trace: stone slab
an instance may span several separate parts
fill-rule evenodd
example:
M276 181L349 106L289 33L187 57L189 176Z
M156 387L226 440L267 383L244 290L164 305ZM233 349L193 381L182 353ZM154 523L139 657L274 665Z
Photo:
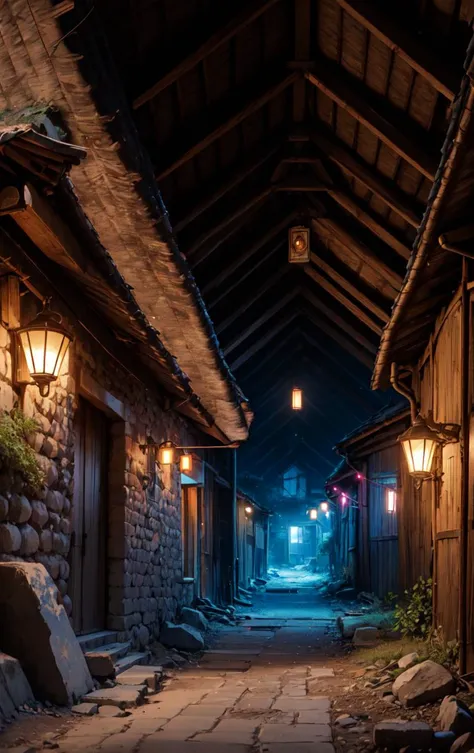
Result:
M73 706L71 710L73 714L85 716L92 716L98 713L98 708L99 708L97 704L89 703L80 703L80 704Z
M170 741L166 743L166 748L162 753L212 753L207 743L194 742L194 740L189 742L177 741ZM162 737L162 733L158 732L147 737L140 743L137 753L158 753L162 750L159 746L163 742ZM250 753L251 749L250 746L233 743L225 746L225 753ZM321 751L321 753L334 753L331 751ZM301 751L300 753L306 753L306 751ZM216 750L215 753L221 753ZM285 753L291 753L289 750Z
M310 710L319 711L328 711L330 707L330 701L328 697L298 698L281 697L276 700L272 708L276 710L287 711L295 711L297 712Z
M74 633L65 610L57 601L57 588L43 565L34 563L11 562L0 564L0 644L6 652L18 658L35 695L40 700L48 700L59 705L68 705L92 689L92 679L80 646ZM18 625L22 626L21 630L16 629Z
M151 691L155 692L158 688L163 672L162 666L142 666L138 665L124 671L117 676L116 681L118 684L127 685L141 685L145 684Z
M123 709L133 707L143 703L146 693L146 687L133 685L118 685L112 688L95 690L88 694L83 699L84 702L95 703L100 706L105 705L112 705Z
M273 743L265 746L265 753L335 753L333 744L326 742L319 742L315 743L297 743L293 744L289 743Z
M295 725L277 724L265 724L260 734L260 741L263 743L304 743L327 742L331 742L331 730L328 724L299 724Z
M329 712L322 711L306 710L298 712L297 723L312 724L330 724L330 716Z
M252 745L256 732L259 723L258 720L222 719L211 732L197 735L194 739L198 742L206 742L211 748L217 744L221 744L226 745L237 741L241 744L246 745Z

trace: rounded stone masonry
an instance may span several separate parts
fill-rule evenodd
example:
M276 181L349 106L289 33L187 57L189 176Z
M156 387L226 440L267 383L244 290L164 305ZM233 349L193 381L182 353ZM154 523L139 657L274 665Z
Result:
M0 552L8 554L10 553L19 551L21 544L21 534L17 526L7 523L0 524Z
M29 556L37 552L39 548L39 537L37 531L31 526L27 524L20 527L21 541L20 554L24 556Z
M8 517L9 505L8 501L6 497L0 495L0 521L4 520Z
M25 523L30 519L32 512L32 508L30 502L24 495L12 494L10 498L9 511L9 518L11 522L18 523Z

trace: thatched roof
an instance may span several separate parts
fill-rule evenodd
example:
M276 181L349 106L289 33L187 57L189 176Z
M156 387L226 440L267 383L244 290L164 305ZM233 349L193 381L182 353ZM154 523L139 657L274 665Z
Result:
M172 241L169 227L155 183L147 180L139 141L133 142L133 132L120 133L136 164L125 164L125 154L107 129L107 124L118 116L116 105L106 113L99 113L91 95L91 91L78 70L78 58L65 47L57 20L60 13L57 6L54 11L48 0L21 0L3 3L0 21L0 62L2 73L0 84L0 110L5 112L36 105L55 105L69 132L69 140L87 148L88 160L73 168L71 175L79 201L121 274L134 291L136 299L151 325L156 328L167 349L175 356L181 368L191 379L193 389L226 437L232 440L245 440L251 413L219 349L212 325L194 281L183 258ZM109 96L112 101L115 93L110 89Z
M439 312L449 303L461 281L461 255L443 248L443 235L466 228L452 245L472 258L472 204L474 197L474 119L472 115L474 104L474 38L469 47L465 63L465 75L453 106L451 119L442 150L442 154L425 213L419 227L403 284L395 302L390 319L383 332L373 374L372 383L374 390L388 382L391 362L401 365L412 365L423 353Z
M0 154L17 167L49 184L57 185L63 176L75 165L79 165L86 156L86 150L82 148L50 137L38 131L33 123L11 125L2 121L0 125Z

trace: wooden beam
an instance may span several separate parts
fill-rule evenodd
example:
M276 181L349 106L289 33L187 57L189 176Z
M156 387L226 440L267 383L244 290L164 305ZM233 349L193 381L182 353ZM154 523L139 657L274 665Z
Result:
M398 187L376 171L354 152L351 152L345 144L328 132L320 130L313 130L310 135L313 141L329 159L337 164L376 196L414 228L417 229L421 221L422 215L421 206L419 212L414 206L411 198L402 192Z
M215 186L211 190L206 197L202 199L179 220L173 224L173 229L176 234L184 229L187 225L209 209L218 201L231 191L272 157L280 147L282 143L282 138L280 135L277 139L259 146L258 150L253 151L251 155L241 165L240 161L237 170L233 169L231 173L226 180L220 182Z
M356 318L379 336L382 334L382 327L371 319L363 310L349 299L330 282L311 267L305 265L304 271L309 277L333 297L339 303L352 313Z
M134 100L133 105L134 110L139 108L177 80L211 54L270 8L278 0L254 0L247 4L241 12L228 22L225 26L209 36L207 40L170 70L155 83Z
M434 88L449 100L453 101L460 86L463 70L455 71L450 64L449 56L441 55L436 51L429 49L423 42L423 38L420 34L410 33L405 24L400 24L393 15L389 16L384 12L386 8L379 2L372 2L368 0L336 0L340 7L372 34L379 39L391 50L431 84Z
M390 317L385 311L335 270L326 262L318 256L315 252L311 252L310 258L312 263L320 268L326 275L332 279L342 288L356 299L383 322L387 323ZM305 271L312 269L305 266Z
M221 273L217 275L204 287L202 291L205 295L217 287L218 287L244 263L249 259L267 243L288 228L289 224L293 221L297 213L293 211L284 217L279 223L275 224L262 236L253 243L241 256L237 257L233 263L228 265ZM282 244L279 240L278 247Z
M348 379L344 380L347 385L352 381L356 383L360 388L365 389L370 392L369 382L362 381L358 375L354 374L354 370L346 367L336 355L325 347L316 339L310 335L303 329L302 334L303 338L314 348L321 353L329 361L333 363L336 367L337 372L347 375ZM368 408L367 402L364 407ZM356 391L360 394L360 389Z
M172 157L167 165L157 170L156 177L158 181L163 179L169 175L175 170L188 162L221 137L237 126L248 117L253 114L283 91L295 81L299 74L294 71L276 80L272 75L273 83L267 81L260 85L259 91L254 97L242 104L237 96L237 105L233 114L199 139L178 156ZM164 144L159 151L165 154L169 151L173 152L172 146ZM178 145L183 143L183 135L179 135L172 141ZM185 130L189 133L189 125ZM235 97L231 98L235 101Z
M294 311L289 318L282 322L279 322L270 330L233 362L231 363L230 367L232 371L236 371L250 359L255 355L268 343L272 340L299 315L300 311Z
M285 348L285 353L287 349L286 347L289 342L291 347L291 343L299 330L290 332L282 339L280 339L273 349L265 357L261 358L255 366L249 371L242 375L240 381L248 383L250 386L255 383L249 381L255 378L255 376L270 360L274 358L276 353L278 353L281 349Z
M385 279L393 289L393 298L400 289L402 285L402 277L395 272L367 246L354 238L349 231L344 228L341 223L327 217L312 220L315 229L325 242L336 236L339 241L354 253L357 257Z
M308 302L316 308L323 312L329 318L331 322L335 324L354 340L360 344L367 352L375 355L377 351L377 347L356 329L347 323L345 319L341 316L333 309L328 306L317 296L311 291L307 289L304 289L303 295Z
M419 172L433 182L436 174L437 166L437 160L424 152L423 144L416 142L407 135L412 127L411 123L407 121L406 126L403 130L377 112L368 102L368 98L359 94L360 81L343 73L343 69L339 66L337 72L329 67L328 62L318 63L305 73L307 80L315 86L357 121L363 125L400 157L416 168Z
M306 61L310 59L311 41L311 0L294 0L294 58L298 61ZM300 77L295 81L293 88L293 122L300 123L305 120L306 110L306 84L304 79Z
M370 211L368 207L364 207L362 203L340 188L328 190L328 193L336 202L353 216L362 224L370 230L404 259L409 260L411 252L407 244L399 240L389 226L383 223L383 220Z
M340 317L331 309L324 304L318 297L312 295L307 292L306 297L313 307L319 309L327 317L328 321L321 317L317 317L313 314L310 318L313 324L324 332L339 344L342 348L359 361L371 371L374 363L373 357L369 356L367 350L357 347L350 339L355 331L354 329L349 330L345 321ZM332 324L337 324L337 330ZM307 297L311 295L311 302ZM348 338L343 332L349 334ZM375 346L370 345L371 349ZM359 340L359 334L357 340Z
M51 10L51 14L53 18L58 18L73 10L74 10L75 3L74 0L62 0L56 4Z
M246 196L245 202L239 204L234 210L227 214L222 219L211 226L211 228L201 235L185 253L186 255L191 257L209 240L223 230L229 225L243 215L254 209L257 205L272 193L272 186L268 186L262 190L258 190L250 199Z
M249 326L228 345L224 349L224 354L226 357L264 324L277 314L280 311L298 295L300 294L301 290L299 286L297 286L285 296L284 296L277 301L274 306L268 309Z
M274 190L277 191L304 192L326 192L329 187L316 179L310 176L300 175L302 176L294 175L286 178L280 182L274 184Z
M219 335L235 321L241 317L251 306L260 300L265 293L281 280L283 276L287 273L288 269L287 265L285 265L268 278L263 285L258 288L258 298L254 295L249 299L247 299L238 307L223 321L215 326L216 332Z

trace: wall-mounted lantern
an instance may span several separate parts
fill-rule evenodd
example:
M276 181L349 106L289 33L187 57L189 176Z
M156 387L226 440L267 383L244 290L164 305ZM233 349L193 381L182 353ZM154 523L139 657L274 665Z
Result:
M302 410L302 391L300 388L294 387L292 391L292 409L295 410Z
M174 462L174 444L170 441L166 441L160 445L159 450L159 461L161 466L168 465L172 465Z
M49 396L50 386L57 378L72 338L68 331L63 327L61 316L50 309L48 299L43 304L43 310L25 327L15 330L18 335L30 375L39 388L40 394L44 397Z
M248 505L244 507L246 515L247 514L252 514L253 512L253 507L249 505Z
M391 489L386 489L386 509L387 513L392 514L396 513L396 494L395 490Z
M406 458L410 475L419 481L432 477L432 465L436 447L441 441L439 434L427 425L426 421L419 415L414 422L399 438L401 444Z
M309 510L309 516L310 520L317 520L318 516L318 512L316 508L313 508Z
M328 512L329 508L328 502L324 502L326 501L322 502L321 502L320 506L321 512L326 513Z

